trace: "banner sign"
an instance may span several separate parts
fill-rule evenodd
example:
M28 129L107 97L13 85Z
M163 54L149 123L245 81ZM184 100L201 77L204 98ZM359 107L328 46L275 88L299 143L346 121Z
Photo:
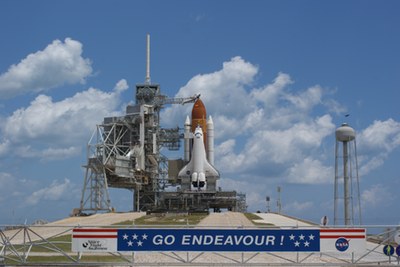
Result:
M321 252L358 252L363 253L366 249L366 229L346 228L339 229L335 228L327 229L322 228L320 231L320 240Z
M153 251L190 251L205 252L210 251L217 252L327 252L331 251L340 252L346 252L365 251L366 238L365 229L243 229L131 229L83 229L79 228L73 230L72 247L72 251L81 252L87 251L94 252Z
M94 229L74 228L72 236L72 246L71 250L75 252L116 252L117 250L118 229L106 229L102 228Z
M312 252L320 250L319 237L319 230L266 230L226 229L222 230L214 229L173 229L169 230L165 229L161 230L157 229L128 229L118 231L118 250L121 251L215 251L281 251L308 251Z

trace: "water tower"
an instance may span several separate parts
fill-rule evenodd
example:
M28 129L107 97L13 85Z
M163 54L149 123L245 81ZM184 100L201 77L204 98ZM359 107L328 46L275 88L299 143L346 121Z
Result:
M335 171L334 194L334 224L338 225L341 219L339 213L343 210L344 218L344 225L352 225L356 223L354 216L354 208L358 209L358 223L361 224L361 217L360 194L359 188L358 165L357 160L356 137L355 130L344 122L340 127L336 129L335 161ZM354 192L356 195L357 203L354 203ZM343 184L343 191L339 186L339 184ZM338 205L343 202L342 208Z

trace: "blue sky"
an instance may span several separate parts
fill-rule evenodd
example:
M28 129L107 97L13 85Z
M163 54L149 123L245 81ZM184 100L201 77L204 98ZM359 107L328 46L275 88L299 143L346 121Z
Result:
M151 33L151 82L159 83L163 93L171 97L201 94L209 115L213 116L216 134L216 166L220 171L222 189L246 192L250 211L265 210L265 196L271 196L271 209L276 211L277 185L282 187L283 213L318 221L324 215L333 216L333 193L335 128L346 121L356 130L360 170L360 190L364 222L371 224L397 224L400 220L398 210L400 178L398 167L400 152L400 118L398 108L400 81L400 22L398 1L20 1L2 0L0 6L0 146L0 223L32 222L38 219L55 220L67 216L79 203L84 174L85 147L95 126L105 116L122 114L126 104L134 100L134 84L143 82L145 77L145 35ZM191 111L189 106L169 106L161 114L164 127L183 127L184 117ZM118 211L130 211L132 199L128 190L111 190L111 201ZM182 157L181 153L164 152L172 158Z

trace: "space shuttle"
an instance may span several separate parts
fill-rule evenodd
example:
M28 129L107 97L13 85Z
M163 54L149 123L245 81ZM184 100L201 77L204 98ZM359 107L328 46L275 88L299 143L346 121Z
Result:
M194 104L192 111L192 116L191 121L188 116L187 116L184 126L184 161L188 163L178 172L178 177L185 179L190 179L191 186L200 190L205 190L207 189L215 190L216 185L216 181L219 177L219 173L213 165L214 163L214 128L211 116L206 121L206 110L202 101L198 98ZM210 185L208 189L206 184Z

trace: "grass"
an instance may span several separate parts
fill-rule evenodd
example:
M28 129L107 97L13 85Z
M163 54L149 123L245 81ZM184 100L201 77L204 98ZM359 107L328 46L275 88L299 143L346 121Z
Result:
M61 251L70 252L71 250L71 235L64 235L62 236L54 237L47 240L48 242L41 240L36 241L32 242L32 248L29 252L42 252L44 253L55 252L57 247ZM29 247L30 246L17 245L12 246L18 251L21 252L25 249L26 251Z
M161 226L188 225L190 226L198 224L201 220L207 216L207 214L194 214L188 215L184 214L155 214L143 216L134 220L130 220L119 222L112 225L115 226L128 226L132 227L137 226Z
M260 220L263 219L259 216L253 213L244 213L245 216L250 220Z
M248 220L249 219L254 224L260 226L271 226L271 227L275 226L274 224L261 222L257 222L254 220L261 220L263 219L259 216L253 213L244 213L244 214Z
M26 262L28 264L36 264L41 263L39 264L53 263L51 264L58 263L67 263L71 264L74 261L64 256L29 256ZM83 255L79 261L79 263L100 263L107 262L109 263L114 262L118 263L125 262L122 258L118 256L96 255ZM14 265L21 260L13 256L6 259L3 263L6 265ZM77 255L71 257L72 259L77 260Z
M201 220L205 218L209 214L201 213L196 213L192 214L165 214L147 215L136 219L134 222L135 225L158 225L162 226L185 225L197 225Z
M43 246L35 246L32 248L32 252L51 252L53 248L53 245L57 247L59 249L63 251L70 251L71 249L71 235L65 235L61 236L55 237L48 239L48 240L52 245L50 245L47 243L43 243L42 242Z

